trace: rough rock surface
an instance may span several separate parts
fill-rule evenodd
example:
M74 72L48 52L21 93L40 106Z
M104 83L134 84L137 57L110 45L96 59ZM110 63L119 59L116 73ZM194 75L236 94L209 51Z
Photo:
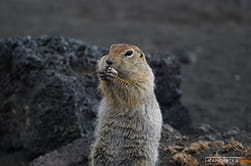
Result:
M59 149L46 154L37 158L28 165L30 166L77 166L87 166L88 164L88 158L90 150L90 142L89 138L85 137L84 137L77 139L71 143Z
M31 39L30 37L2 40L0 43L0 74L1 82L0 86L1 90L0 97L0 132L1 136L0 141L1 147L8 148L23 148L34 153L43 153L54 149L92 131L95 114L96 106L98 99L95 94L96 90L94 73L95 60L93 57L102 53L94 48L91 51L83 42L73 41L61 38L52 38L44 36L37 39ZM80 65L86 66L81 68Z
M4 149L23 149L34 154L41 154L49 152L69 143L82 136L91 136L94 128L97 108L100 97L97 91L97 80L95 72L96 60L108 51L103 49L92 46L78 40L59 37L41 36L37 38L26 37L20 38L12 38L0 40L0 136L0 147ZM179 101L181 94L180 87L181 79L180 68L179 64L172 55L166 55L164 59L157 56L148 55L149 62L155 73L157 86L156 93L162 109L164 120L176 128L180 129L190 124L189 114Z

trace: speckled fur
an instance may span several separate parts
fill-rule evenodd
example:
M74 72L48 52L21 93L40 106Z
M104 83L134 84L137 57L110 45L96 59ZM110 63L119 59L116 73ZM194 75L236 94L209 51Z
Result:
M107 66L105 62L107 58L111 58L113 62L112 66L119 74L111 80L100 80L99 88L103 96L103 98L100 104L98 118L98 124L96 130L96 140L92 147L91 156L91 166L155 166L158 158L158 149L161 132L162 118L160 109L154 93L154 76L152 71L148 64L142 51L135 46L124 44L116 44L111 46L109 54L101 58L98 64L98 71L104 70ZM133 50L134 54L132 57L127 57L123 54L128 50Z

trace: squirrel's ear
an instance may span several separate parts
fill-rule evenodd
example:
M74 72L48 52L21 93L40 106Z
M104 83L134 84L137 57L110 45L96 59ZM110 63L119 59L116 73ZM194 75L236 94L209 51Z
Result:
M143 58L144 56L144 54L141 50L140 54L140 58Z

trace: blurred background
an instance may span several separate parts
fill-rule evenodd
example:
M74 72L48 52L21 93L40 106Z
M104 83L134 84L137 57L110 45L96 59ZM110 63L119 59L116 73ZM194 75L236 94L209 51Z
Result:
M178 56L190 58L188 64L182 66L182 70L184 78L182 83L183 95L182 100L184 104L189 110L194 124L208 123L220 130L227 128L236 127L251 132L251 20L251 0L209 0L159 0L151 1L139 0L135 1L115 0L53 0L0 0L0 38L4 38L30 35L35 37L43 34L54 35L61 35L67 37L80 39L88 43L102 47L107 47L113 43L130 43L138 46L147 52L162 53L172 52Z

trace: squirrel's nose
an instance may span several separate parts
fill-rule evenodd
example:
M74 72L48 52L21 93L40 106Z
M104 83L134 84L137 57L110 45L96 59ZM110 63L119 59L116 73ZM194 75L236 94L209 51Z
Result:
M110 58L109 57L106 61L107 65L112 65L113 63L112 59Z

